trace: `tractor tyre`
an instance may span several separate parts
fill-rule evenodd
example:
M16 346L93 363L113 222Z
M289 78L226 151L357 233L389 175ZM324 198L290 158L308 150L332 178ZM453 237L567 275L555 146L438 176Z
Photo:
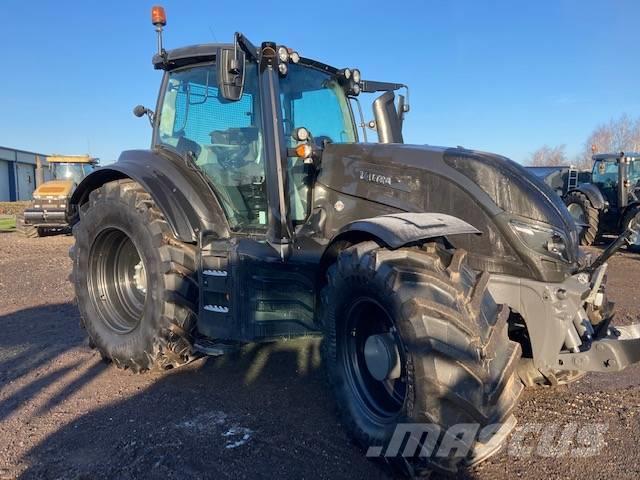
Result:
M592 245L595 241L598 235L599 225L599 212L592 204L588 197L582 193L577 191L573 191L568 194L564 200L569 211L580 229L579 238L580 245L587 246Z
M40 236L39 229L31 225L25 224L24 214L18 214L16 217L16 231L24 237L29 238L36 238Z
M631 209L627 212L623 221L623 229L627 229L631 222L635 220L640 227L640 206L635 206L637 207ZM627 250L636 253L640 253L640 234L634 240L633 238L633 243L627 244Z
M198 295L198 286L195 274L196 247L182 243L175 239L168 224L149 194L138 184L128 179L110 182L91 192L88 201L79 208L80 220L72 227L76 245L69 251L73 261L72 279L83 324L89 334L90 345L98 349L104 359L113 361L116 366L138 372L154 369L171 369L187 363L196 357L193 351L191 334L195 326L195 314Z
M515 372L521 355L520 345L508 339L508 309L495 303L487 288L489 273L476 274L466 265L464 250L447 250L433 242L423 246L389 250L373 242L363 242L343 250L326 274L328 282L321 295L322 306L321 317L326 333L323 349L324 361L342 422L356 442L371 452L381 453L392 437L398 424L435 424L442 434L454 425L475 424L480 432L487 425L502 425L490 442L476 436L469 443L470 450L461 456L439 456L437 448L427 454L419 450L397 458L389 458L389 450L384 451L386 462L400 467L405 474L414 475L434 470L453 472L462 466L479 462L498 451L515 422L513 412L523 387Z

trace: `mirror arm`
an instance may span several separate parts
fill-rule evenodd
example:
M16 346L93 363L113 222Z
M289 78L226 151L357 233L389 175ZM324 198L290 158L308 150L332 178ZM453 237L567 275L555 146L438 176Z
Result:
M147 109L146 113L151 127L153 128L154 124L155 116L155 112L149 109Z
M237 32L233 35L235 36L234 49L238 46L253 60L256 61L259 59L259 49L251 42L240 32Z

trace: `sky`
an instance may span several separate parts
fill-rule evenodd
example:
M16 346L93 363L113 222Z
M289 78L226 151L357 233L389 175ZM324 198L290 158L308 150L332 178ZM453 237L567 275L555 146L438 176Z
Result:
M410 87L411 112L405 117L405 143L468 147L502 154L524 163L539 146L565 144L570 158L580 152L589 133L598 125L626 112L633 117L640 116L640 68L637 45L640 4L637 0L458 0L369 1L325 0L320 2L247 0L240 1L163 1L169 21L164 33L166 49L197 43L230 42L235 31L241 31L255 44L269 40L292 47L303 55L339 67L358 67L365 79L407 83ZM115 0L98 2L91 0L0 0L0 145L43 153L90 154L101 158L102 164L115 161L122 150L149 147L152 132L146 120L133 117L132 108L139 103L154 109L162 73L153 69L150 60L156 49L155 33L150 22L150 7L157 2L141 0Z

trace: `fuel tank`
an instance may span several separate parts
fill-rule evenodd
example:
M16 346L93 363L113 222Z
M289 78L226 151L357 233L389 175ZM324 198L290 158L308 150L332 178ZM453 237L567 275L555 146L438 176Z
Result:
M392 211L445 213L465 220L483 232L481 236L459 236L448 239L454 246L468 251L471 267L481 270L550 282L560 282L577 270L578 255L577 228L561 200L550 188L520 165L502 156L460 148L451 148L398 144L328 144L323 153L317 181L319 187L356 201L350 201L337 220L328 215L330 222L347 223L371 214L372 209L384 214Z

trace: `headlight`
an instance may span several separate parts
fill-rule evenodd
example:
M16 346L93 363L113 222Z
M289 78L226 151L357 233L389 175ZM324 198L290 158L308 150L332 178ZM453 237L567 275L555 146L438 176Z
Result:
M353 72L353 81L356 83L360 83L361 78L361 74L359 70L358 69L354 69Z
M523 243L529 248L537 253L566 261L570 261L567 249L567 240L564 234L558 230L550 227L542 227L538 225L516 221L511 221L510 226Z
M277 51L278 53L279 60L284 63L288 62L289 58L289 54L288 49L284 46L280 46Z

